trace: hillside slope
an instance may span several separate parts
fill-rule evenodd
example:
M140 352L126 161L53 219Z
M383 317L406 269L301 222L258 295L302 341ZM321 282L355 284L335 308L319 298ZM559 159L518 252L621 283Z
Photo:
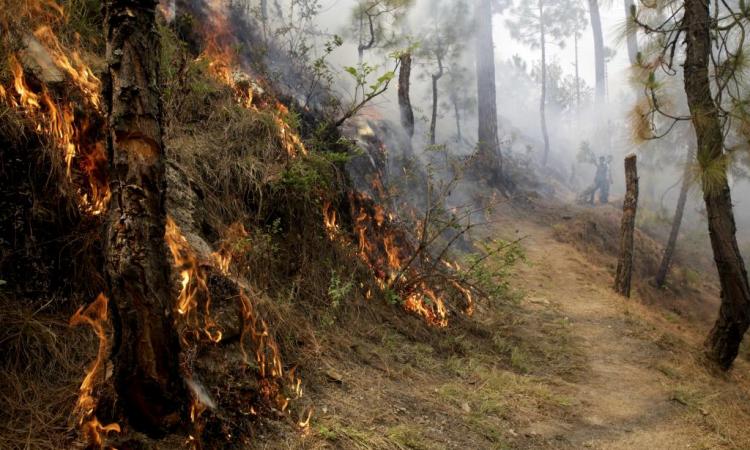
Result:
M749 448L750 435L742 424L750 420L748 362L740 359L730 375L709 374L699 360L701 341L709 326L644 303L638 294L627 300L611 292L611 271L592 261L613 255L591 254L559 240L554 222L539 226L536 214L507 205L498 212L499 222L489 233L511 238L521 236L527 261L517 267L511 281L516 302L496 301L477 310L475 323L458 323L443 331L430 330L416 331L398 318L376 324L364 318L347 323L320 343L322 367L313 379L308 399L317 407L308 435L285 434L281 443L259 443L258 448L404 448L625 449Z

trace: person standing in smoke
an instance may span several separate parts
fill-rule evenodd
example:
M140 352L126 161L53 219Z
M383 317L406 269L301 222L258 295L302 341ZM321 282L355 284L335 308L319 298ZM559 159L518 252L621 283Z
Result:
M601 205L608 203L609 187L612 182L612 178L611 174L610 165L612 158L611 156L607 157L601 156L598 163L596 165L596 170L593 189L590 193L589 203L594 204L596 191L600 192L599 197Z

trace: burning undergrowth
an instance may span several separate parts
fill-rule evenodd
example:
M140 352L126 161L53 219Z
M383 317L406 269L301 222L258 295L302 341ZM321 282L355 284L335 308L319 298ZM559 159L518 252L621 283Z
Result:
M344 169L350 144L329 130L310 151L300 135L300 116L324 121L309 110L298 113L279 102L272 84L253 72L225 39L232 25L222 20L209 26L220 31L195 46L180 39L176 24L159 24L164 48L162 63L168 166L168 220L164 239L173 259L174 303L173 314L181 345L180 366L191 399L189 422L182 427L191 446L229 446L248 442L256 435L255 425L269 417L288 420L304 431L309 424L313 405L305 404L300 371L314 367L316 355L320 350L312 324L329 321L330 310L344 300L397 305L436 327L447 327L451 316L471 314L479 289L458 273L457 267L429 250L428 223L413 233L386 208L367 194L352 190ZM132 431L114 411L110 360L117 347L116 318L103 291L99 227L109 199L100 76L102 47L67 32L74 22L83 30L102 19L84 8L73 14L53 1L23 2L22 14L12 20L4 15L1 54L5 62L0 73L0 134L3 141L2 170L12 175L0 198L13 213L3 218L3 239L14 238L10 248L35 247L39 236L65 239L81 278L69 277L61 262L46 269L68 280L72 290L61 295L61 305L86 303L73 314L69 324L89 326L98 340L86 345L97 354L79 380L78 398L69 390L63 410L75 412L62 440L70 444L75 426L91 448L126 442ZM3 273L16 273L19 278L8 278L15 288L31 285L16 269L19 261L33 268L37 261L25 254L2 255ZM64 255L61 244L35 250L42 258ZM43 285L34 288L41 294L61 293L58 287ZM373 189L383 190L381 174L375 173ZM40 233L33 230L40 223L50 229Z
M102 287L102 280L97 278L95 250L98 216L106 205L108 196L103 138L101 133L102 117L99 96L100 82L81 55L87 52L78 38L65 31L71 18L54 2L22 2L8 7L15 15L1 14L0 57L3 61L0 72L0 103L4 125L0 131L3 147L0 164L4 180L0 195L3 206L0 216L4 239L9 240L11 250L0 255L0 268L7 277L15 273L39 278L38 289L23 280L11 280L17 292L24 291L25 295L38 295L63 288L93 296ZM32 270L25 272L17 269L25 266ZM73 285L88 286L80 291Z

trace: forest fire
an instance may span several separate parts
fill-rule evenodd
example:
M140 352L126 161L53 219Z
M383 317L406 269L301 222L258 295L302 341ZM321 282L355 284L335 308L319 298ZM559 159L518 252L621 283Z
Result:
M425 281L411 282L421 278L413 263L420 256L418 251L405 232L392 224L390 216L383 207L374 202L368 195L358 192L352 192L349 196L354 222L354 231L357 238L359 256L374 272L379 284L384 288L395 289L402 298L404 308L424 318L428 323L440 327L448 326L447 312L443 298L427 285ZM324 207L324 218L329 215Z
M299 154L307 155L307 149L297 133L288 124L289 114L288 108L280 102L274 100L272 109L265 104L261 105L258 101L256 91L263 92L256 82L259 77L244 68L234 47L236 39L232 34L229 22L230 13L225 2L210 1L206 4L210 23L205 24L203 33L206 44L204 49L198 59L207 61L209 69L216 80L231 88L238 104L247 109L266 109L273 114L273 120L277 127L279 139L286 151L288 158L295 159Z
M337 215L336 210L332 206L331 202L327 200L324 200L323 205L323 215L324 225L330 240L334 240L338 232Z
M211 317L211 294L206 282L206 278L200 266L196 255L172 218L168 217L166 225L165 240L174 260L174 268L179 271L181 280L181 289L175 304L175 309L180 316L185 317L189 324L196 325L194 312L198 306L202 307L204 322L202 328L203 333L213 342L221 341L223 333Z
M91 124L102 123L100 105L101 82L81 59L77 50L65 50L50 26L44 25L37 28L32 35L23 35L22 40L25 47L17 53L12 53L7 57L12 79L11 86L0 88L0 99L32 122L36 132L47 139L51 145L59 150L67 178L76 185L77 202L82 213L89 215L100 215L105 209L110 196L106 174L106 160L103 143L98 128ZM34 60L42 69L42 75L35 73L33 83L27 79L22 61ZM62 7L51 1L30 9L32 14L42 14L43 6L50 8L64 18ZM43 77L54 77L55 71L65 75L65 86L48 86ZM81 97L86 108L76 108L73 96Z
M100 448L102 444L102 435L111 432L120 432L120 426L115 423L107 425L102 425L94 414L96 399L93 394L97 378L101 376L109 352L107 335L105 328L108 318L108 298L101 293L95 301L88 305L79 308L69 321L70 326L89 325L94 331L98 339L99 343L96 359L88 371L79 389L79 395L76 405L76 410L79 416L79 425L90 446L94 448Z
M278 345L272 335L267 323L257 311L249 296L250 290L238 279L231 280L237 291L232 295L237 301L241 321L239 348L245 364L251 366L251 357L254 359L263 388L261 389L263 397L272 401L282 412L287 409L290 399L284 395L277 382L285 376ZM180 317L184 317L189 328L198 326L211 342L219 343L224 333L211 317L211 292L207 282L206 270L202 268L197 256L173 219L168 218L166 227L165 240L173 256L175 269L179 271L181 279L181 289L175 304L175 309ZM218 251L212 253L209 265L216 268L225 276L229 276L232 257L232 243L249 235L241 223L236 223L226 228L224 241ZM296 397L301 396L300 382L291 371L288 375L290 385ZM190 412L195 418L201 414L202 406L194 404ZM201 326L195 313L200 313L204 319ZM183 335L183 345L189 344ZM245 347L248 341L251 346L250 350Z
M76 85L83 97L96 111L100 111L101 97L101 81L94 75L92 70L82 60L77 50L74 49L70 51L70 58L66 53L55 34L49 26L42 26L35 31L34 35L44 46L48 53L53 59L58 68L64 71L72 82Z

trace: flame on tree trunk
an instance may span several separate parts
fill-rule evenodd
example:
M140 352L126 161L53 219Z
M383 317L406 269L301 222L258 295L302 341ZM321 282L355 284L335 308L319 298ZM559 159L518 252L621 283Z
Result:
M736 227L733 212L731 195L723 159L724 153L723 135L717 107L712 97L708 68L711 54L710 18L708 2L704 0L684 0L683 28L686 32L686 57L684 65L684 86L697 140L697 157L703 173L703 191L707 214L710 238L721 287L721 304L718 318L705 343L707 357L722 369L728 370L736 357L742 339L750 324L750 288L744 263L736 239Z
M630 297L634 247L634 232L638 198L638 189L637 160L636 155L632 154L625 157L626 193L623 205L623 214L621 224L621 237L620 252L614 285L614 290L623 296Z
M178 423L186 410L184 386L179 369L179 341L173 324L170 268L165 242L165 168L161 124L162 115L158 81L160 46L159 35L155 28L155 9L157 2L153 0L107 0L105 4L108 72L104 98L107 108L111 203L106 220L105 253L107 278L117 332L113 350L114 380L119 410L133 427L148 434L158 436Z

